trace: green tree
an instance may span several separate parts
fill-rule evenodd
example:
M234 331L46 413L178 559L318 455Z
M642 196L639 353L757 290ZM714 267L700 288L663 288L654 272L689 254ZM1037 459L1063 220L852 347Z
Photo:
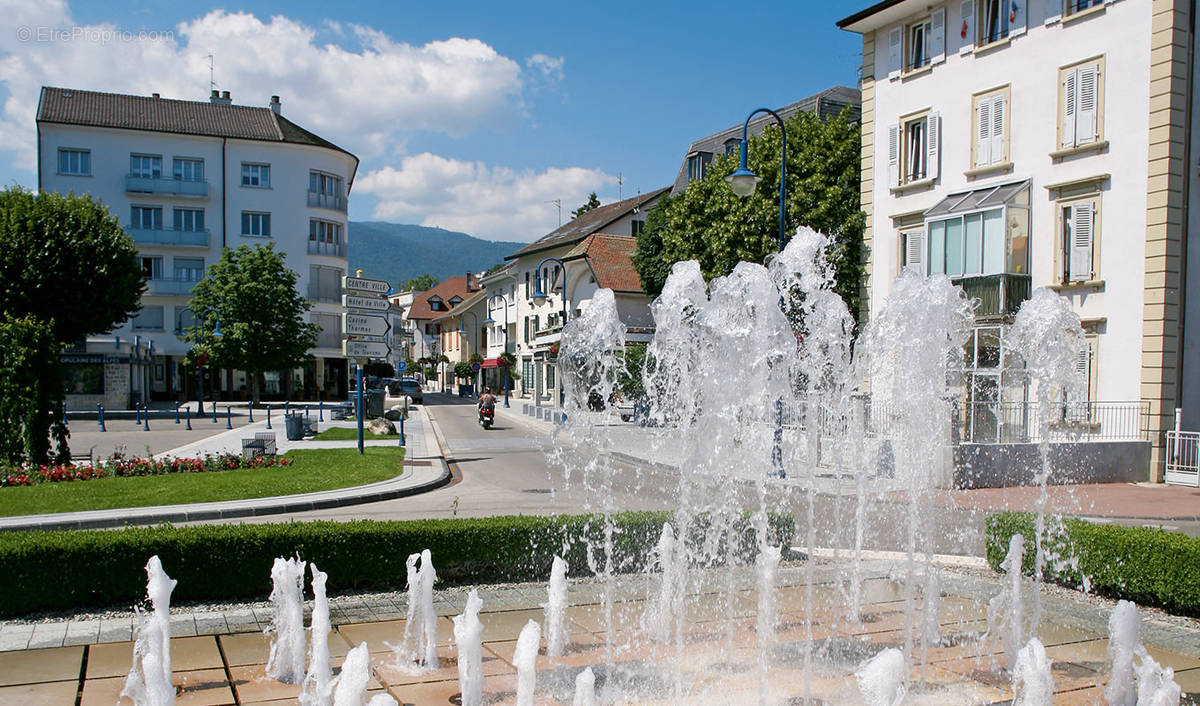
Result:
M456 379L465 380L469 380L473 378L474 374L471 363L466 361L455 363L454 368L454 375Z
M596 192L590 192L587 202L576 209L572 211L572 217L575 218L580 216L587 212L601 206Z
M403 286L401 291L407 291L422 292L432 288L439 283L438 279L427 273L426 273L408 280Z
M720 156L708 168L704 179L692 182L681 195L661 201L649 213L633 260L646 292L657 297L674 262L697 259L706 279L728 274L739 261L761 262L778 247L780 131L772 125L759 137L749 139L748 167L762 179L753 194L743 200L735 195L723 178L738 167L738 155ZM785 121L788 147L785 210L785 233L792 233L803 224L828 235L832 242L827 256L837 272L835 289L857 318L863 266L863 233L866 215L860 210L860 126L845 113L826 121L802 112Z
M303 315L312 305L296 290L297 274L285 266L285 254L274 251L274 243L264 246L241 245L236 250L224 249L220 259L194 288L191 308L198 313L209 307L216 312L224 335L215 339L202 331L189 333L189 339L203 338L208 341L213 359L219 366L247 371L251 380L252 401L259 401L259 377L264 371L289 369L301 364L308 358L308 350L316 344L321 326L303 321Z
M146 278L132 241L106 207L89 197L32 192L16 187L0 190L0 317L6 330L0 337L0 359L13 387L3 390L2 433L20 433L21 462L36 465L50 461L49 438L56 440L56 461L69 461L66 426L61 423L64 400L61 345L111 330L128 320L138 310ZM17 458L7 445L2 460L12 463Z
M645 397L645 390L643 380L643 375L647 354L647 343L629 343L624 350L624 365L618 372L618 389L627 400L635 400Z

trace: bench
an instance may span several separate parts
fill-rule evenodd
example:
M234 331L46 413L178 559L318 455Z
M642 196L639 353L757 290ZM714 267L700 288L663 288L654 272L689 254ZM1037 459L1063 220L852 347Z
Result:
M95 446L92 446L87 453L72 453L70 459L70 464L73 466L86 465L95 465L94 454Z
M269 432L255 433L254 438L246 439L242 439L242 453L244 458L250 458L268 455L272 456L276 455L276 437L274 433Z

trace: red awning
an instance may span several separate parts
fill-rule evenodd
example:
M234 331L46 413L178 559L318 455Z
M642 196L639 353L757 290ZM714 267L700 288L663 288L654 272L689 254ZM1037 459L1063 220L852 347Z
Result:
M486 359L482 361L481 366L482 369L494 368L507 367L503 359L496 357L497 358Z

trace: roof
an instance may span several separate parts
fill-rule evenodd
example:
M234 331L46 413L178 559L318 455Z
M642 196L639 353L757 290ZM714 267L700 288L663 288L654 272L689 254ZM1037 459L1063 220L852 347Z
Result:
M430 307L429 300L435 296L447 303L455 296L467 299L468 295L478 290L476 286L468 287L468 279L465 275L450 278L421 293L415 295L408 314L408 320L434 320L448 312L435 311Z
M478 304L486 295L486 289L479 289L465 298L458 304L446 312L438 314L434 320L439 321L451 318L457 318L474 306Z
M639 275L631 261L637 246L636 237L599 233L595 233L580 242L563 258L564 262L582 258L586 258L599 287L611 289L615 292L642 293L643 289Z
M837 26L842 29L859 33L865 33L896 21L907 15L926 7L928 3L923 0L881 0L864 9L838 21ZM910 7L897 8L897 6L909 4Z
M947 196L925 212L925 217L929 218L973 211L993 207L997 207L1007 204L1024 190L1028 189L1030 183L1029 179L1005 184L989 186L965 191L958 191Z
M191 101L43 86L37 114L37 122L194 135L307 145L339 151L358 161L352 153L294 123L271 109L205 101Z
M506 256L504 260L513 260L522 256L578 242L610 225L633 211L654 204L670 187L665 187L606 205L597 207L579 216L513 254Z
M485 286L505 278L515 278L515 271L516 261L504 263L506 264L485 274L479 278L481 284Z
M851 119L856 122L861 121L861 90L844 86L836 86L784 106L774 111L785 121L800 112L813 113L823 120L836 116L849 105ZM718 155L725 153L727 143L733 141L740 144L743 122L697 140L690 144L672 187L673 196L686 189L689 182L687 162L691 155L699 153ZM750 121L747 133L759 137L767 124L774 124L774 118L765 112Z

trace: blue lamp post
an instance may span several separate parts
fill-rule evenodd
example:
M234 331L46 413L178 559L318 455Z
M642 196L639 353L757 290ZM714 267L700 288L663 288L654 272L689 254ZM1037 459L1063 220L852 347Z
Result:
M548 295L542 290L542 269L548 261L557 263L563 274L562 291L560 296L562 305L562 318L560 324L560 343L561 341L561 332L565 327L567 319L566 276L565 269L565 265L562 260L554 257L547 257L538 265L535 280L537 284L537 288L533 296L534 301L538 304L544 303ZM560 409L563 408L565 392L560 380L559 382L560 396Z
M474 352L478 352L479 321L476 314L470 311L464 311L460 316L460 326L459 333L465 337L468 332L465 326L465 317L469 314L473 319L474 323L473 327L474 339ZM468 359L471 355L467 355Z
M215 326L211 334L211 338L218 339L223 338L223 333L220 328L220 322L216 310L210 307L205 307L199 313L188 307L183 307L177 315L177 324L175 335L180 341L187 341L190 332L192 339L201 343L206 337L203 326L209 314L213 314ZM198 414L204 415L203 403L204 399L203 392L203 365L200 365L198 376ZM182 325L183 311L191 311L193 315L193 324L189 330L185 330Z
M489 311L491 307L491 302L498 298L504 303L504 310L505 314L504 321L504 353L507 353L509 316L508 311L510 305L506 296L502 294L495 294L489 302ZM504 407L509 408L509 372L506 367L504 374ZM483 322L488 325L491 325L496 323L489 314L488 318Z

